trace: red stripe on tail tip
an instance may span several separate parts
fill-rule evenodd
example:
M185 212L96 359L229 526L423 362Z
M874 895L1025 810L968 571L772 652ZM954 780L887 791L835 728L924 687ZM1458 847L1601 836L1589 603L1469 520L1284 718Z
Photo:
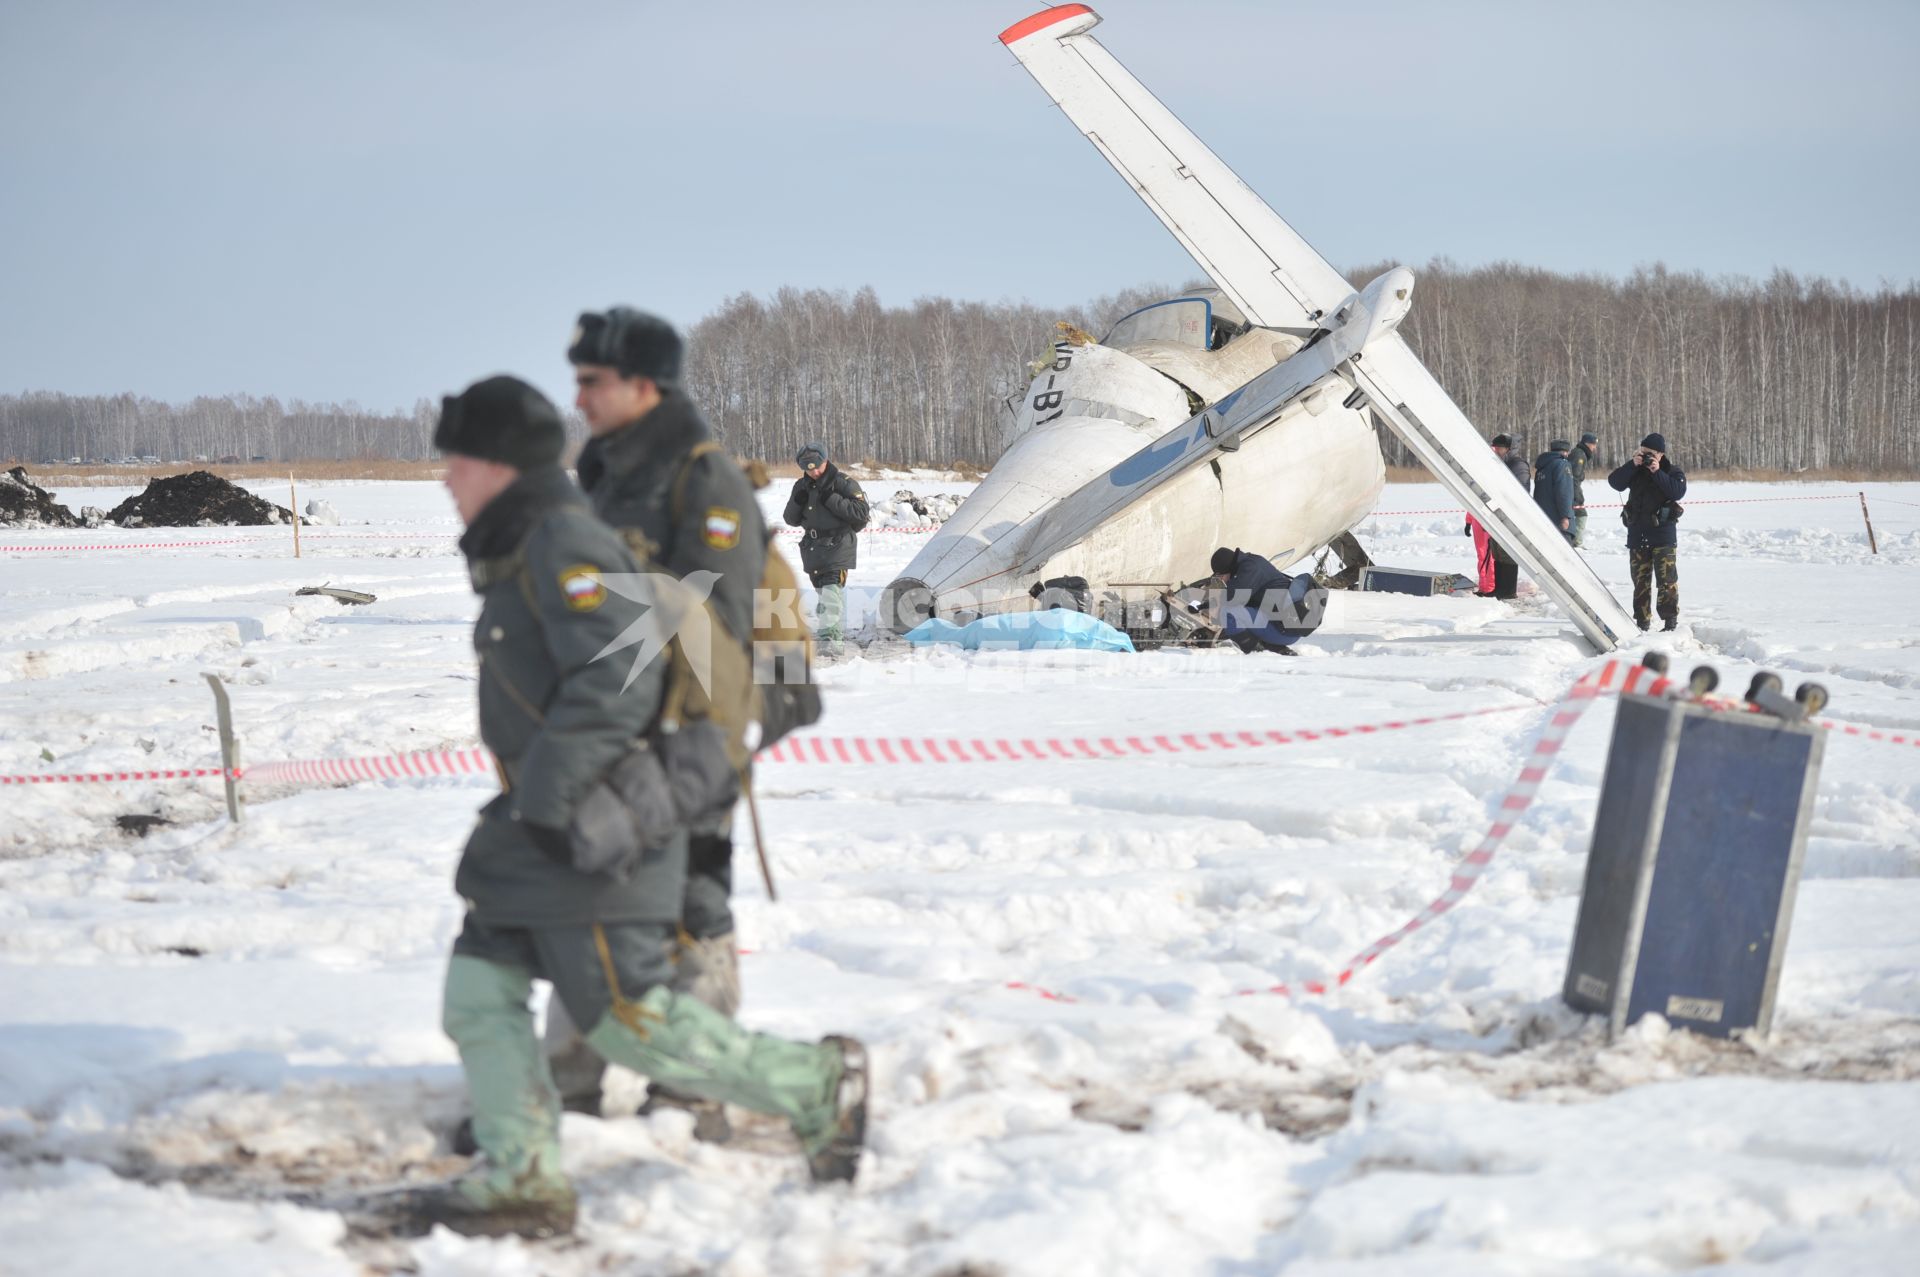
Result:
M1053 7L1031 16L1005 29L999 36L1001 42L1008 45L1027 36L1073 17L1093 13L1088 6L1080 4L1067 4Z

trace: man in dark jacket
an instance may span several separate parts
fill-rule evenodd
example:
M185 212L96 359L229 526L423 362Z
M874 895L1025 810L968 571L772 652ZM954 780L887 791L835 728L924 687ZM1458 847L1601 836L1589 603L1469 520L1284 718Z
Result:
M1676 521L1681 511L1679 503L1686 492L1686 475L1667 457L1664 436L1655 432L1646 436L1631 457L1608 476L1611 488L1628 493L1622 517L1627 529L1634 618L1641 631L1649 629L1656 584L1658 613L1663 620L1663 631L1676 630L1678 610Z
M649 613L634 559L616 532L595 518L558 464L565 437L558 413L538 391L512 377L494 377L446 399L433 443L449 459L445 482L468 529L460 542L481 607L475 628L481 738L498 760L505 791L486 804L462 854L454 884L468 907L446 976L442 1024L459 1049L471 1093L474 1137L485 1160L467 1176L391 1204L412 1225L440 1223L466 1233L544 1236L571 1228L576 1204L558 1149L560 1103L534 1033L529 1002L533 980L544 980L600 1055L691 1093L787 1118L817 1178L851 1178L864 1132L866 1056L851 1038L807 1044L750 1032L672 986L674 938L681 913L688 822L717 797L710 785L692 796L679 785L683 762L710 777L731 771L716 741L704 755L649 733L667 689L668 661L599 658Z
M1533 498L1555 528L1572 543L1574 539L1574 483L1568 457L1570 446L1564 439L1550 442L1548 451L1540 455L1534 464Z
M858 533L869 520L869 505L859 484L835 468L823 443L810 441L800 448L795 458L804 473L796 480L784 512L785 523L803 530L801 545L802 565L818 594L816 636L825 643L836 643L843 637L844 588L849 570L857 566Z
M719 446L705 421L680 384L684 344L670 323L626 306L581 315L567 353L577 385L576 403L591 433L578 461L578 475L596 514L672 575L713 584L709 600L732 640L751 648L755 593L765 565L768 533L752 488L736 461ZM734 919L730 910L733 852L730 813L691 834L676 986L731 1016L740 1001ZM562 1014L549 1017L547 1048L567 1108L598 1115L605 1067ZM728 1135L724 1112L716 1106L689 1105L696 1113L696 1134L721 1141ZM656 1085L649 1090L649 1103L682 1103L684 1099Z
M1509 600L1517 596L1518 564L1498 541L1488 536L1488 551L1493 560L1495 581L1494 598ZM1507 467L1524 492L1531 491L1531 469L1516 449L1512 437L1504 433L1495 436L1490 443L1492 451Z
M1589 432L1581 435L1577 444L1569 453L1568 462L1574 485L1573 544L1577 547L1583 546L1587 515L1584 482L1589 465L1596 457L1598 439L1596 434Z
M1267 651L1285 655L1296 655L1291 645L1318 628L1325 593L1315 600L1311 575L1288 576L1262 555L1222 546L1211 555L1210 566L1214 590L1220 593L1218 612L1224 636L1244 652Z

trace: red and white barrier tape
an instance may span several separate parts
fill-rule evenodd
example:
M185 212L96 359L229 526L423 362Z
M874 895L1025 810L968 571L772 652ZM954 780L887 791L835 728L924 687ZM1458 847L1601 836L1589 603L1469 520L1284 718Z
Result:
M893 534L916 534L938 532L943 525L927 525L870 527L862 530L861 535L878 533ZM780 536L801 536L805 530L794 528L780 528L775 530Z
M1920 736L1897 733L1887 733L1850 724L1845 724L1831 720L1821 719L1815 721L1819 727L1844 735L1901 745L1920 746Z
M223 767L132 771L119 771L76 773L54 773L0 774L0 786L87 783L99 783L210 778L224 778L227 773Z
M820 764L938 764L1134 758L1153 755L1216 752L1343 739L1529 709L1532 702L1368 724L1292 731L1186 733L1145 736L1086 738L791 737L759 753L758 760L771 763ZM405 780L494 773L495 763L489 751L477 747L460 750L272 762L244 766L235 779L271 782L331 784L367 780ZM0 786L219 778L226 774L218 767L136 771L0 774ZM1845 736L1920 748L1920 735L1888 732L1820 718L1817 725ZM1630 673L1623 688L1602 687L1591 695L1632 688L1643 675ZM1567 694L1572 697L1594 675L1588 675ZM1615 660L1602 669L1602 675L1620 665ZM1751 708L1729 701L1728 709Z
M21 553L65 553L95 551L122 551L245 545L278 547L290 544L290 532L284 531L247 537L207 540L166 540L102 543L80 542L10 545L0 545L0 554ZM455 540L460 534L453 532L302 532L301 542L343 539L390 541L421 539L438 539ZM866 528L862 534L925 534L939 531L941 525ZM780 535L800 536L801 529L776 529Z
M213 540L134 542L128 543L58 543L0 546L0 553L55 552L98 550L110 551L218 546L262 543L263 538L251 537Z
M1856 494L1845 494L1739 499L1688 499L1683 504L1689 508L1702 505L1739 504L1844 500L1852 501L1857 500ZM1454 515L1467 515L1467 510L1455 508L1394 511L1373 511L1366 517L1373 518ZM1624 503L1590 503L1575 508L1592 511L1623 508Z
M1514 827L1532 803L1564 741L1591 702L1601 696L1636 691L1658 696L1672 687L1670 680L1641 666L1629 666L1621 677L1622 662L1610 661L1599 670L1582 677L1555 706L1530 751L1527 763L1499 800L1498 816L1474 849L1463 857L1446 890L1401 926L1365 947L1329 980L1302 981L1297 987L1285 983L1236 991L1235 996L1277 995L1281 996L1322 995L1345 984L1389 950L1452 909L1475 887ZM1908 745L1920 745L1920 738L1875 731L1818 719L1820 727L1847 735ZM1006 982L1007 989L1030 992L1051 1001L1077 1002L1073 996L1022 981ZM1722 707L1732 711L1751 710L1751 706L1729 701Z
M1591 702L1601 695L1632 690L1658 694L1669 686L1669 680L1641 666L1629 666L1621 679L1622 662L1610 661L1599 670L1581 677L1552 709L1529 753L1527 762L1499 800L1496 819L1475 848L1462 858L1445 891L1400 927L1380 937L1358 953L1330 980L1303 981L1297 986L1284 983L1236 991L1235 996L1276 995L1280 996L1321 995L1343 985L1389 950L1457 905L1475 886L1522 815L1530 807L1566 737ZM1005 988L1033 993L1052 1001L1076 1002L1071 995L1019 981L1006 983Z
M1553 708L1533 744L1526 763L1500 799L1495 820L1474 849L1461 859L1446 890L1400 927L1378 939L1354 956L1330 981L1307 981L1300 984L1300 992L1317 995L1342 986L1389 950L1457 905L1477 884L1518 821L1530 807L1565 740L1590 703L1603 694L1640 691L1658 696L1671 685L1667 678L1639 665L1627 666L1623 678L1621 661L1609 661L1599 670L1582 677ZM1294 989L1285 983L1240 991L1240 996L1263 994L1294 996Z
M419 539L438 539L457 540L462 533L455 531L434 531L408 532L302 532L301 541L335 539L365 539L388 540Z
M796 736L781 741L758 753L759 761L779 763L887 764L930 764L1139 757L1158 754L1210 752L1301 743L1373 734L1532 708L1532 704L1519 704L1352 726L1294 731L1188 733L1176 735L1049 739Z
M262 782L337 783L364 780L420 779L459 775L496 774L495 758L485 748L475 747L456 751L434 751L340 759L319 759L265 763L242 768L242 779Z

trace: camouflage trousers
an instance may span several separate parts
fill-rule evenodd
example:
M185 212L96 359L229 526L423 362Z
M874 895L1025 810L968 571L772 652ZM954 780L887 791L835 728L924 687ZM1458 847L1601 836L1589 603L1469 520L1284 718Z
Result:
M1643 629L1650 625L1656 587L1658 615L1665 621L1677 620L1679 604L1676 547L1654 547L1630 550L1630 579L1633 585L1633 613L1636 623Z

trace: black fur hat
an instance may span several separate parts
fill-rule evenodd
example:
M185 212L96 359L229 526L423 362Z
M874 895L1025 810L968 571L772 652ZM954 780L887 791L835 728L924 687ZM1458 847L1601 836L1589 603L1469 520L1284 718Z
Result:
M684 349L680 336L667 321L649 313L617 305L604 312L584 312L579 317L567 353L570 363L613 367L626 377L646 377L663 386L677 384L682 368Z
M1235 569L1238 553L1235 549L1224 547L1220 547L1213 552L1210 561L1210 568L1213 573L1230 575Z
M499 375L476 382L457 395L443 397L441 416L432 441L437 451L498 462L525 471L558 463L567 442L562 421L553 404L533 386L513 376Z

